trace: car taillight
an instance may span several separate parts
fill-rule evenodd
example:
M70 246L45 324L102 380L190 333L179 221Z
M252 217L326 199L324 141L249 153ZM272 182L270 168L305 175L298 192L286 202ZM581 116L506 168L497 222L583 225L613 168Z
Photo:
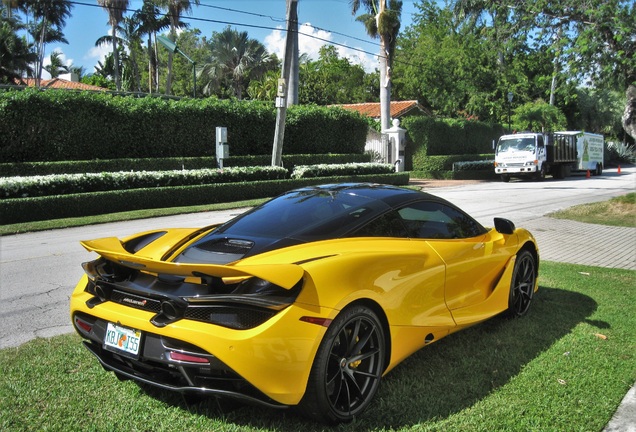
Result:
M75 323L77 327L83 330L88 333L90 333L92 330L92 325L78 318L75 318Z
M300 318L300 321L302 321L322 326L327 327L331 324L332 320L327 318L317 317L304 316Z

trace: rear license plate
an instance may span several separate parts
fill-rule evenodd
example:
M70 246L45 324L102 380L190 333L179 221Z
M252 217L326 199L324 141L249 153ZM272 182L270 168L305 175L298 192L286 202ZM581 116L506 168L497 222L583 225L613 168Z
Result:
M104 347L109 350L127 354L134 357L138 356L140 348L142 335L141 331L117 325L109 322L107 326L104 342Z

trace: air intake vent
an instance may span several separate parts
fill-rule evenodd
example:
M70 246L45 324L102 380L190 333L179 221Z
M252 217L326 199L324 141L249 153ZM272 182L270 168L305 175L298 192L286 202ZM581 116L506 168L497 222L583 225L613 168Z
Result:
M196 247L205 251L221 253L238 254L245 255L253 246L253 242L233 239L214 239L197 245Z

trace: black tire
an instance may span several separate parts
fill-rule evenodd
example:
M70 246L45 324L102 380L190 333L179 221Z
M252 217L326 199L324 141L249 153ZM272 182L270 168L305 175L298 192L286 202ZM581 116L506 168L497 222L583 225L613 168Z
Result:
M595 176L601 176L602 174L603 169L602 164L598 163L596 166Z
M540 169L535 173L535 180L537 181L541 181L545 180L546 173L545 169L545 165L542 165Z
M519 317L526 314L532 301L537 275L537 263L534 255L527 250L522 250L517 255L511 282L509 298L509 305L508 312L510 316Z
M501 180L506 183L508 183L510 180L510 176L508 175L503 174L502 176L501 174Z
M385 348L386 344L383 328L376 314L369 308L357 305L343 310L330 325L320 345L312 367L305 395L299 405L301 413L320 422L334 423L350 421L360 414L367 408L377 391L384 367Z

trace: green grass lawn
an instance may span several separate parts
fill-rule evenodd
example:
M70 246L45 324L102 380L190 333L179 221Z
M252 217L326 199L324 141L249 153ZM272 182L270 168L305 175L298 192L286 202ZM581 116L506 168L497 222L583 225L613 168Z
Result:
M520 319L496 318L446 338L416 353L386 376L370 409L354 422L333 429L350 431L394 430L443 431L599 431L605 426L636 377L636 315L631 310L636 302L636 273L632 271L542 262L539 291L528 315ZM290 410L276 410L232 404L209 399L198 402L186 401L179 396L130 382L121 382L101 368L75 334L47 339L37 339L21 346L0 351L0 430L15 431L49 430L58 431L172 431L176 430L199 431L317 431L327 429L323 425L307 422ZM587 214L585 222L596 223L606 221L607 211L622 214L618 225L628 225L634 214L634 193L608 202L602 210L587 211L589 205L560 216L580 220Z
M626 309L636 303L636 272L545 262L541 266L540 288L529 314L521 319L496 318L446 338L419 351L386 376L370 409L357 421L334 429L357 431L386 430L539 431L599 431L606 425L626 392L636 379L636 315ZM211 431L257 430L262 431L314 431L327 429L322 425L308 422L290 410L278 410L220 403L213 399L188 404L180 396L138 385L131 381L119 382L112 373L105 372L74 334L47 339L37 339L21 346L0 351L0 430L24 430Z
M556 212L549 214L548 216L560 219L566 219L589 223L594 223L612 226L619 226L636 227L636 193L630 193L625 195L613 198L609 200L596 203L575 206Z

